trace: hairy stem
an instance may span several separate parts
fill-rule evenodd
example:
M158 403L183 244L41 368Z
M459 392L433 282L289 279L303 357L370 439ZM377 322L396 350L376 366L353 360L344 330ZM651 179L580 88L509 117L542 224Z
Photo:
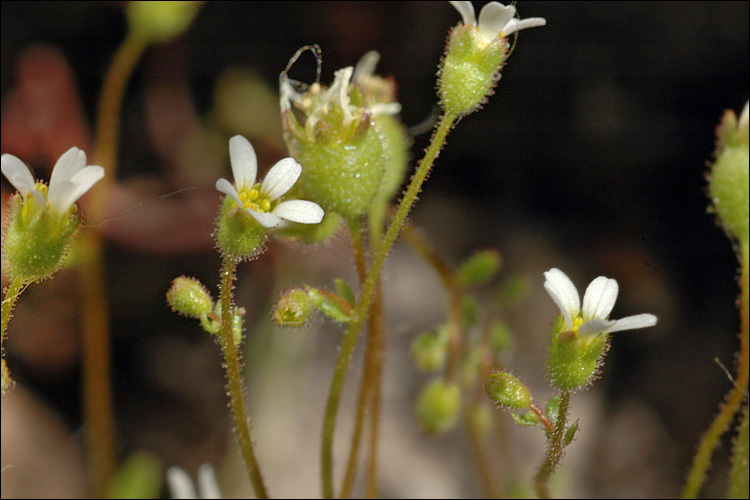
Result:
M369 373L365 366L360 387L355 414L354 430L345 474L340 491L340 498L349 498L351 494L357 468L357 462L364 425L371 383ZM364 248L361 231L361 221L357 219L349 222L350 233L357 272L361 287L366 277L366 264ZM369 350L369 343L370 336L368 336L368 352ZM366 353L366 365L368 357Z
M269 498L255 457L244 400L240 365L237 347L234 342L232 329L234 304L232 298L232 293L236 263L235 259L225 256L221 272L221 320L220 341L224 358L230 398L236 430L236 434L245 463L250 481L257 497L262 499Z
M718 413L704 435L694 459L685 487L682 493L682 498L696 498L703 483L714 450L718 444L721 437L729 427L734 416L740 408L747 391L750 367L750 345L748 307L749 307L748 272L750 265L749 253L750 245L745 241L741 246L740 308L741 328L739 336L740 340L740 350L734 386L730 391Z
M544 460L540 467L535 479L535 488L537 493L540 498L545 499L550 498L548 482L552 474L560 463L562 457L564 446L563 442L567 420L567 415L570 398L570 390L562 390L561 394L558 414L553 431L548 437L547 450Z
M14 277L8 287L3 298L1 310L2 332L0 339L0 354L4 355L4 341L7 334L7 328L12 310L17 299L21 292L24 282L20 279Z
M442 118L428 148L413 177L380 244L362 289L353 320L349 324L347 332L339 351L326 405L321 448L321 470L323 497L333 498L333 439L337 413L346 374L361 329L367 314L385 260L403 225L410 210L417 198L423 184L457 116L453 114L446 114Z

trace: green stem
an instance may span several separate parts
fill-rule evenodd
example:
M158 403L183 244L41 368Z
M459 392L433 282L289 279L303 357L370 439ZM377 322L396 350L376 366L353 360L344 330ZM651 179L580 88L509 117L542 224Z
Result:
M255 457L244 401L240 366L237 348L234 342L232 328L232 320L234 307L232 299L232 293L236 263L235 259L225 257L221 272L221 320L220 341L224 357L231 405L233 412L237 437L246 466L249 478L257 498L269 498Z
M499 490L496 480L496 474L493 470L491 461L484 444L484 435L477 427L475 419L470 417L468 411L465 416L464 421L469 440L472 456L477 467L482 486L483 494L485 498L499 498ZM471 403L477 408L481 403L475 401Z
M443 145L446 137L457 117L455 114L445 114L442 119L422 160L419 165L378 249L361 291L360 298L355 309L354 319L350 323L338 355L325 411L321 451L321 470L323 497L333 498L333 465L332 461L333 439L336 421L336 417L346 373L361 329L374 294L385 259L397 237L404 222L419 193L436 157Z
M548 438L547 451L543 462L539 470L535 479L535 486L538 496L543 499L550 498L548 480L559 464L561 460L564 447L563 441L565 433L570 396L570 390L563 390L561 394L558 414L552 434Z
M2 303L1 314L2 327L0 341L0 354L4 355L4 349L3 345L7 332L7 328L12 310L24 284L23 280L14 277L11 282L5 293Z
M100 497L106 495L115 467L115 437L110 368L109 308L106 292L102 236L95 228L91 228L78 242L82 257L79 269L81 282L82 314L82 341L84 412L86 421L89 461L92 468L93 483L95 496ZM105 77L98 105L95 142L96 163L104 167L105 177L92 189L86 215L92 220L97 221L105 217L111 187L116 175L118 144L123 96L131 75L146 46L142 40L128 36L118 49Z
M684 489L682 493L682 498L696 498L703 483L714 450L718 444L721 437L729 427L733 418L741 406L747 392L750 367L750 343L749 326L750 320L748 316L749 298L748 272L750 265L749 251L750 247L747 242L743 242L741 250L741 271L740 286L741 290L740 303L741 328L740 333L740 352L734 386L727 396L723 405L704 435L697 452Z
M364 425L370 388L370 375L367 365L368 356L366 355L365 367L359 392L355 414L355 423L345 475L341 487L340 498L350 498L357 468L357 461ZM366 277L366 266L363 241L361 231L361 223L359 219L355 219L349 222L350 231L357 272L361 287ZM371 337L368 335L368 352Z

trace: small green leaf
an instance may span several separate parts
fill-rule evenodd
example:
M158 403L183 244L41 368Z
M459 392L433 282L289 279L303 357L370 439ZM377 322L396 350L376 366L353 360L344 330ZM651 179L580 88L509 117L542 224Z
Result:
M525 426L533 426L539 423L539 417L531 409L522 415L518 413L511 412L510 414L514 421L519 424Z
M511 306L525 299L528 295L530 287L529 282L526 278L520 275L516 275L508 278L501 283L496 292L496 297L501 306L506 307Z
M119 466L109 486L108 498L116 499L154 499L159 498L162 484L162 474L160 461L152 454L142 450L131 455Z
M490 328L490 342L493 352L502 352L509 348L513 343L513 333L507 323L501 320L494 320Z
M569 426L566 432L564 442L564 446L567 447L572 441L578 429L578 420L576 420L573 424Z
M334 281L338 294L344 299L353 307L356 305L356 301L355 296L351 288L346 281L340 278L335 278Z
M493 277L500 268L501 262L501 255L495 250L484 250L476 253L464 261L457 270L455 275L459 282L465 286L474 286L487 281Z
M556 424L559 411L560 397L556 395L549 399L545 407L545 413L548 417L554 426Z
M322 289L312 288L307 289L308 296L312 305L319 309L322 313L335 321L339 322L348 323L351 319L351 307L347 301L339 295L334 292Z

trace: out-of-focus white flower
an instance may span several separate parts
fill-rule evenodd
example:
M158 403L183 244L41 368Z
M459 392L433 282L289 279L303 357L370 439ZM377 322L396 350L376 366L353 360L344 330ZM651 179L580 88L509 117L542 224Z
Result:
M471 1L450 1L451 5L456 8L461 15L464 25L475 25L478 29L488 40L488 42L497 38L504 38L520 30L533 27L545 26L546 19L539 17L528 18L522 20L514 17L517 11L513 5L506 6L498 2L491 2L486 4L480 12L478 23L475 15L475 11Z
M221 494L214 469L210 464L206 463L201 465L198 470L197 479L198 492L197 493L192 480L188 474L181 468L174 466L169 468L166 472L166 476L172 498L177 499L222 499Z
M555 267L544 273L545 279L544 287L560 310L564 318L563 331L572 331L582 335L593 335L618 331L637 329L656 325L657 317L651 314L642 314L628 317L618 320L608 320L607 318L614 306L618 293L618 285L616 280L600 276L593 280L586 289L583 301L583 308L581 308L579 295L575 286L565 273Z
M297 181L302 171L302 166L292 158L285 158L276 163L270 170L262 183L255 183L257 172L257 158L251 143L241 135L236 135L229 140L230 160L235 182L233 186L227 179L219 179L216 184L217 190L233 198L237 204L266 228L277 227L283 220L307 224L315 224L320 222L324 215L323 209L316 203L304 200L278 201Z
M59 158L53 169L48 188L43 184L37 184L30 170L20 159L10 154L3 154L1 158L1 171L24 198L33 197L40 207L47 207L58 216L66 215L74 203L96 183L104 177L104 169L99 166L86 166L86 154L77 147L72 147Z

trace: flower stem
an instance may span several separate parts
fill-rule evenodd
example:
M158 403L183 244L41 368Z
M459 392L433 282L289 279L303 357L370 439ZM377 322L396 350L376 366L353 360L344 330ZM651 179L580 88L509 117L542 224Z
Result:
M321 451L321 470L323 497L333 498L333 439L336 421L336 417L346 373L362 326L375 291L384 262L407 216L417 197L434 161L443 145L446 137L457 117L455 114L446 114L442 118L428 148L413 177L379 246L361 291L360 297L355 310L354 318L350 323L338 355L325 411Z
M371 375L368 367L370 354L371 334L368 334L368 345L365 357L365 367L360 387L355 414L355 423L345 475L341 487L340 498L350 498L357 468L357 462L369 399L371 387ZM359 218L349 222L350 231L357 272L361 287L366 277L366 262L361 230L361 222Z
M5 293L2 303L1 314L2 327L0 341L0 354L4 355L4 349L3 345L7 332L7 328L12 310L24 284L23 280L17 278L13 278Z
M548 483L549 479L561 460L564 447L563 442L567 420L567 414L570 398L570 390L562 390L561 394L558 414L553 431L548 437L547 450L544 460L535 478L535 488L539 497L543 499L550 498Z
M82 257L80 267L82 310L82 331L84 412L87 425L87 433L89 461L92 467L94 494L99 498L106 494L115 468L114 421L111 391L110 368L109 308L107 299L104 272L103 244L101 234L93 227L78 242ZM135 66L146 46L141 40L128 36L118 49L104 79L98 106L95 143L96 163L104 168L105 176L92 190L87 213L90 219L96 221L104 218L110 190L115 178L122 103L126 87Z
M221 271L221 320L220 341L224 357L231 405L233 412L237 437L251 483L257 498L269 498L255 457L244 401L240 365L237 347L234 342L232 327L232 321L234 306L232 299L232 293L236 264L236 260L225 256Z
M725 399L725 402L704 435L694 459L685 487L682 493L682 498L696 498L703 483L714 450L718 444L721 437L729 427L733 418L739 409L747 392L750 366L750 345L749 326L750 320L748 316L749 298L748 272L750 265L749 251L750 245L745 241L741 244L740 311L741 320L740 341L740 352L734 386Z
M377 286L370 311L368 338L367 361L365 369L371 384L370 393L370 445L368 457L365 493L366 498L378 498L377 475L377 454L379 438L382 370L385 342L385 326L383 318L383 305L382 288Z

